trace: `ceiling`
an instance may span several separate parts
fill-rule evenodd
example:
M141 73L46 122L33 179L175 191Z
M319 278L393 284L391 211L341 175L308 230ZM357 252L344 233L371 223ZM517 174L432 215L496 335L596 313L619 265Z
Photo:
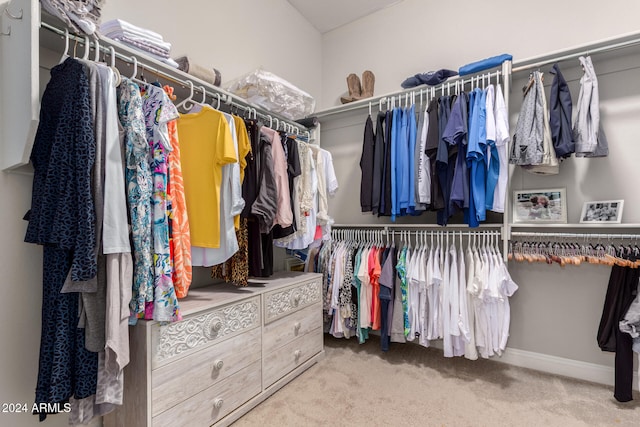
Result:
M403 0L325 0L321 1L313 0L286 0L296 9L320 32L324 33L373 13L379 10L397 3Z

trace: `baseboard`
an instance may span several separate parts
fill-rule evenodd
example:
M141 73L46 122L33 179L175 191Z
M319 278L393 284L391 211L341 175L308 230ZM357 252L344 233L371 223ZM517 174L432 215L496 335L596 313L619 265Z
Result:
M491 359L495 361L515 366L527 368L549 373L612 386L614 383L614 368L610 366L601 365L549 355L511 348L507 348L501 357L495 357ZM634 389L638 389L638 372L634 371Z

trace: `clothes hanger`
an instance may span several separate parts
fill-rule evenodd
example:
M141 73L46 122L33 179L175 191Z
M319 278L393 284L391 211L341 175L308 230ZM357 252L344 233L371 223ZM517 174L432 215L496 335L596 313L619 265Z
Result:
M64 50L62 54L61 58L59 62L60 63L64 62L68 57L69 47L69 32L67 28L65 28L65 45Z
M88 36L85 36L84 39L84 46L85 50L82 59L84 60L88 60L89 58L90 45L90 41Z
M186 111L188 112L194 105L193 99L194 93L194 86L192 81L188 80L187 81L188 86L189 84L190 93L188 97L176 105L176 108L182 108Z

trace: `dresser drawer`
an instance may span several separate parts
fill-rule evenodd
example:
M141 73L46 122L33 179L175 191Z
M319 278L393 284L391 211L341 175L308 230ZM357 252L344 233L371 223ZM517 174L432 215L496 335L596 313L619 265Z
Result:
M322 327L322 305L319 303L312 305L265 325L263 338L264 348L264 353L268 354L289 343L298 337L305 335L313 330Z
M152 351L152 369L156 368L227 338L232 337L250 329L260 326L260 298L256 296L242 301L192 315L187 317L181 321L161 326L157 324L153 325L151 335Z
M258 361L221 381L217 384L207 389L153 418L153 427L194 427L209 426L218 421L244 403L261 392L261 371L260 362Z
M242 334L203 349L188 356L162 366L151 373L152 400L152 415L155 416L188 398L206 389L255 362L261 360L261 336L259 328L255 328Z
M317 328L309 333L296 339L288 344L271 353L265 353L263 361L264 370L263 377L264 388L267 388L285 375L322 350L323 346L323 335L322 328Z
M304 283L298 284L282 289L270 292L264 293L264 320L265 324L273 321L285 316L290 313L321 301L321 291L322 283L320 278Z

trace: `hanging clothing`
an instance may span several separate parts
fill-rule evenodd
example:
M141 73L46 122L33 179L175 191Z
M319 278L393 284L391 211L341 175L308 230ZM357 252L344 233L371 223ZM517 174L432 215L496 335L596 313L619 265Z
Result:
M273 167L277 191L277 206L276 215L273 225L278 224L283 227L287 227L291 225L293 221L293 217L290 204L290 199L289 182L287 172L287 161L280 136L278 132L263 125L260 129L261 133L271 140L271 144L273 157Z
M372 196L372 214L377 215L380 213L381 203L381 192L383 184L384 153L385 151L385 136L384 132L385 124L385 113L381 111L377 116L376 124L375 141L373 157L372 188L371 192Z
M360 203L362 212L371 212L372 208L373 177L375 137L373 127L373 123L370 115L366 118L363 140L362 152L359 164L361 171Z
M153 259L151 251L151 199L153 186L149 161L149 145L146 139L146 134L141 95L137 84L124 77L118 89L119 120L125 132L124 142L125 150L125 174L134 257L132 297L129 306L131 317L131 322L135 323L136 319L143 317L146 304L153 301Z
M546 100L542 83L542 74L536 70L532 75L529 83L525 90L523 103L516 126L510 157L510 162L517 165L526 166L525 170L541 174L559 174L558 161L552 149L551 133L549 126L548 113L546 109Z
M576 157L604 157L608 155L608 142L600 121L599 102L599 89L598 80L590 56L583 57L581 56L579 60L582 66L584 73L580 81L580 88L578 100L576 106L576 116L573 127L573 138L575 142L575 147Z
M427 136L429 125L428 116L426 111L420 111L418 121L418 127L416 133L417 140L415 145L414 156L414 166L415 170L414 185L415 191L414 196L416 204L415 211L422 211L426 210L431 201L430 182L431 176L429 160L425 152Z
M168 171L167 154L171 149L167 126L168 122L178 118L178 112L162 89L153 85L148 85L142 96L146 127L147 139L151 149L151 160L150 164L152 172L153 188L151 216L152 222L152 242L154 265L154 304L148 303L145 312L145 318L160 321L176 321L181 319L179 308L172 279L172 267L170 259L169 234L169 227L167 210L169 201L167 195Z
M506 196L509 172L508 167L509 122L503 93L499 83L496 87L496 97L494 107L494 115L496 122L496 137L495 144L498 155L499 163L499 171L497 183L494 191L492 211L496 212L503 213Z
M201 111L191 114L181 114L178 121L178 133L180 137L182 154L183 176L189 221L192 246L215 248L220 246L220 195L222 183L222 167L226 164L236 162L236 157L232 135L227 121L223 113L206 106Z
M569 158L575 151L575 144L573 137L571 124L572 118L572 100L568 85L556 62L550 71L553 77L550 93L549 107L550 111L549 115L551 135L556 156L559 158Z
M385 133L384 158L380 199L380 210L378 216L391 216L392 212L392 153L392 132L394 132L393 123L393 111L385 111Z
M487 210L492 210L494 203L494 195L498 180L500 171L500 164L498 150L496 144L497 132L495 114L495 89L493 85L489 85L486 90L486 141L487 146L486 159L486 167L487 172L486 177L485 206Z
M449 205L449 212L453 213L458 210L464 210L468 211L469 205L469 173L466 160L468 140L467 136L468 126L468 98L466 93L461 93L454 102L449 119L443 133L443 139L449 146L453 145L457 147L457 154L450 192Z
M88 74L83 65L74 59L69 58L51 69L51 77L42 98L39 124L30 158L34 168L31 211L24 241L43 245L43 280L42 325L38 375L35 403L62 403L73 397L83 399L96 393L98 355L87 350L84 345L85 332L78 327L78 293L60 293L69 271L73 281L84 281L94 278L97 272L97 262L94 250L96 240L94 204L91 191L91 172L95 159L95 137L90 103ZM40 414L41 421L47 414Z
M614 397L618 402L627 402L633 400L632 392L633 380L633 341L631 335L621 331L619 325L638 293L638 284L640 277L640 269L614 265L611 271L601 319L597 334L597 342L602 351L615 352L615 374Z

